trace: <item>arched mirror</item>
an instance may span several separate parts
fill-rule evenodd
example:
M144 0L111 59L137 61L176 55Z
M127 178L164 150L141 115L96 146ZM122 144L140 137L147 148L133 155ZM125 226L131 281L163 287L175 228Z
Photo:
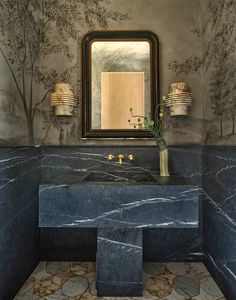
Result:
M83 129L83 137L88 138L113 138L150 137L149 133L129 125L135 122L132 118L129 108L133 108L134 113L138 115L150 115L154 117L156 106L159 102L159 50L157 37L152 32L146 31L98 31L89 33L84 37L82 46L83 56L83 113L82 117Z

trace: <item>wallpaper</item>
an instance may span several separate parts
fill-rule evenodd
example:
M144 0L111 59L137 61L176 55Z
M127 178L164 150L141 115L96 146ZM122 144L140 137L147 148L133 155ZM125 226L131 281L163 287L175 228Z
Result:
M169 68L173 70L176 74L190 74L202 72L202 80L201 87L202 91L203 107L204 129L202 137L202 144L221 145L236 145L236 119L236 33L236 2L233 0L209 0L207 1L201 1L201 26L194 29L193 33L201 37L202 43L202 52L197 55L193 55L188 57L184 56L181 60L177 60L169 64Z
M160 69L161 95L167 94L170 83L187 81L193 95L193 104L188 117L175 118L167 116L165 124L165 135L168 144L234 144L236 107L235 102L236 85L235 76L235 17L234 13L235 7L233 0L218 1L178 0L128 0L66 0L54 1L38 0L33 1L21 0L2 0L0 6L0 145L13 144L23 145L28 144L78 145L87 141L81 141L81 41L84 34L93 30L151 30L158 36L160 43ZM74 118L56 118L49 107L49 95L55 83L63 81L70 82L74 89L78 102Z
M204 143L214 145L236 145L236 69L236 2L233 0L218 1L210 0L202 10L208 13L203 16L203 24L202 28L203 36L203 51L202 56L203 72L203 76L204 107L204 116L206 124L206 130L204 138Z

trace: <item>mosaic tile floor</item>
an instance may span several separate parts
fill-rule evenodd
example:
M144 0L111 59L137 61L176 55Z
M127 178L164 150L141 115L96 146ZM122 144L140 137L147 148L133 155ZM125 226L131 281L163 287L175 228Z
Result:
M143 269L144 291L143 297L135 298L119 298L105 297L101 299L148 299L152 300L156 299L169 300L223 300L225 298L212 278L205 267L202 263L180 263L172 262L170 263L144 263ZM96 296L95 281L95 263L87 262L41 262L24 285L14 300L38 300L42 299L53 300L91 300L100 299Z

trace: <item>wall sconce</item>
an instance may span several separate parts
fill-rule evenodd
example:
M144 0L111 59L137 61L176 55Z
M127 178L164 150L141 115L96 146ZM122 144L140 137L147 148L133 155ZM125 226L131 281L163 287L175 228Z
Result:
M55 86L55 92L50 94L50 105L55 108L55 115L58 116L73 116L74 112L74 108L77 104L76 103L75 96L73 90L73 89L70 84L66 83L57 83Z
M193 105L192 104L192 97L191 93L188 92L188 87L186 83L173 83L175 84L171 84L170 91L170 92L166 98L166 106L171 108L170 109L170 116L175 116L188 115L188 107Z

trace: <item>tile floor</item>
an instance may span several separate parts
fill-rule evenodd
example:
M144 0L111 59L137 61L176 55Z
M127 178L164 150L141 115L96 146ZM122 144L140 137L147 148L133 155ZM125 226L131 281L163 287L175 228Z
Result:
M165 263L148 263L143 264L144 295L140 298L121 298L124 299L148 299L152 300L156 299L169 300L223 300L225 298L212 278L205 267L202 263L181 263L177 262ZM53 300L93 300L97 299L95 285L95 263L89 262L41 262L24 285L14 300L38 300L42 299ZM110 300L115 298L109 297L101 298Z

